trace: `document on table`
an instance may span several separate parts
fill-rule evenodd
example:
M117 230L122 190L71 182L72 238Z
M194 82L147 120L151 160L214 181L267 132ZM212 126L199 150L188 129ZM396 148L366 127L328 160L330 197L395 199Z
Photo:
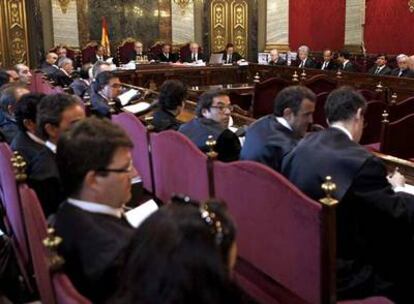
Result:
M138 226L142 224L142 222L159 209L158 206L155 201L151 199L151 200L148 201L133 209L126 212L125 211L125 216L127 220L133 227L137 228Z

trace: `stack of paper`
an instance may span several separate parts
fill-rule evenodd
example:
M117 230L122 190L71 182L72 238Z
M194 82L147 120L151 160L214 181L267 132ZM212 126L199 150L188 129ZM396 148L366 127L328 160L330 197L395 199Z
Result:
M137 114L145 111L149 109L151 105L149 103L145 102L139 102L139 103L123 107L122 109L125 111L135 114Z
M140 225L141 225L143 221L156 211L158 210L158 206L155 202L154 200L150 200L133 209L125 213L125 216L127 220L132 226L136 228Z
M133 97L137 95L139 91L135 89L131 89L118 96L118 98L123 106L127 105Z

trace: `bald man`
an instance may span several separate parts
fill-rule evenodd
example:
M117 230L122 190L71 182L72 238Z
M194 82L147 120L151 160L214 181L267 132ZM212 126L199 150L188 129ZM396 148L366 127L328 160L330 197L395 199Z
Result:
M201 53L200 48L198 43L192 42L189 47L190 51L190 53L180 60L184 63L194 63L202 61L202 62L206 62L206 57Z
M45 75L49 76L55 73L59 68L56 63L57 63L58 56L57 54L53 52L49 52L46 56L45 62L43 62L40 68L41 68L42 73L47 74Z
M270 65L277 65L281 66L282 65L286 65L286 60L285 60L281 57L280 56L277 49L272 49L269 54L270 55L269 58L270 59L268 63Z

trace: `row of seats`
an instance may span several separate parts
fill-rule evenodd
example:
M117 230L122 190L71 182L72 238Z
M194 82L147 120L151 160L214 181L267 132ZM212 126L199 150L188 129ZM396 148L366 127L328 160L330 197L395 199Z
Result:
M183 135L174 131L151 133L134 115L123 113L113 116L113 122L125 129L134 141L133 160L135 166L143 179L144 187L162 201L166 203L173 193L187 195L198 200L204 200L213 196L226 202L238 228L238 237L239 259L236 268L236 276L238 281L247 292L261 303L336 303L335 286L335 211L336 205L331 198L326 205L309 199L280 174L259 163L248 161L239 161L231 163L222 163L204 154ZM364 301L364 303L389 303L386 299L376 298ZM302 250L305 243L307 250Z

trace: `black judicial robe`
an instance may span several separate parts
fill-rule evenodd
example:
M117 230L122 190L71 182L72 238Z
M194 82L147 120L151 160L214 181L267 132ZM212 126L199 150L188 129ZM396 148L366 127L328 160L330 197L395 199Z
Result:
M175 116L170 112L163 110L159 110L155 111L153 115L153 119L152 123L156 132L160 132L166 130L178 130L181 125L181 122L177 120Z
M13 151L18 151L28 164L31 164L33 160L40 151L40 150L45 146L41 144L34 141L23 131L19 131L12 141L11 145L10 145Z
M247 130L244 144L241 151L240 160L250 160L259 162L268 166L279 172L283 157L291 151L296 145L298 141L294 136L293 132L278 122L273 114L261 118L252 124Z
M120 279L119 274L124 263L124 254L135 230L124 218L120 219L109 215L88 212L81 209L66 202L64 202L59 209L55 218L55 229L58 236L62 237L63 241L59 249L66 262L65 265L65 271L78 291L89 299L94 303L102 303L114 293Z
M183 125L179 129L179 131L188 137L198 148L204 152L210 151L206 144L209 135L212 135L216 142L215 150L218 154L218 160L226 162L234 161L239 159L239 156L241 147L240 142L236 134L229 130L224 128L218 123L213 120L204 118L196 118Z
M282 172L290 181L311 198L318 200L325 196L320 186L327 176L331 176L338 187L333 196L339 200L337 211L337 288L339 298L358 298L376 294L382 294L402 303L413 301L413 256L414 196L403 193L395 193L386 178L387 172L383 162L358 144L350 140L344 132L335 128L328 128L323 131L315 133L302 140L290 154L285 157L282 164Z

